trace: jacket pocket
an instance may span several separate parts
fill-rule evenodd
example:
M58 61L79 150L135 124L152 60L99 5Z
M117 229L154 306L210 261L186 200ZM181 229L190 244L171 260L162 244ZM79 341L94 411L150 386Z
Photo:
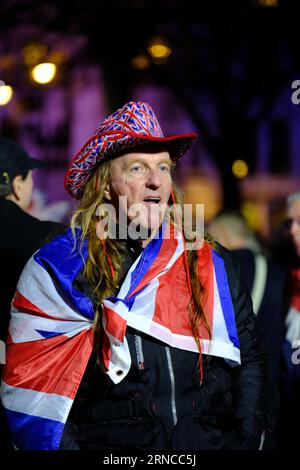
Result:
M171 448L175 450L195 451L200 450L234 450L243 449L243 443L239 438L238 433L233 430L223 430L218 427L218 424L214 417L209 415L201 418L197 418L190 416L186 416L179 420L174 430L172 438Z
M133 449L151 449L155 442L160 432L159 423L153 420L135 419L119 419L117 420L101 421L90 424L81 424L75 426L75 439L81 449L102 450L122 450L130 448Z

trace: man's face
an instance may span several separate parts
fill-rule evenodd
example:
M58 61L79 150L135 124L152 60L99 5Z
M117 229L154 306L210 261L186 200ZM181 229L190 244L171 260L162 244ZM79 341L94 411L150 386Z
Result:
M127 213L127 223L137 225L147 229L149 234L161 225L171 192L171 161L168 151L154 152L130 152L111 161L111 167L110 180L105 195L113 204L118 211L120 209ZM120 196L127 197L121 199Z
M296 200L291 203L290 203L288 207L288 211L287 215L290 220L291 225L290 226L290 233L297 252L297 254L300 258L300 200Z

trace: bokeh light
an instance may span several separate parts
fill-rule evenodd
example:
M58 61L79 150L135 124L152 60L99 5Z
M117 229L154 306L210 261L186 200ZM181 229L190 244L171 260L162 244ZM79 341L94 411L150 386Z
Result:
M12 98L13 94L13 90L11 86L7 85L1 85L0 83L0 106L3 106L9 103Z
M43 44L39 43L28 43L27 45L23 47L22 52L23 57L25 64L29 66L33 66L37 64L43 60L47 52L47 46Z
M135 69L140 70L146 70L150 68L151 63L149 57L145 54L138 54L131 60L131 64Z
M47 84L51 82L52 82L55 77L56 73L56 65L53 63L42 63L35 66L32 70L32 77L37 83L42 84Z
M171 54L172 50L165 39L160 37L155 37L150 40L148 47L148 51L152 58L158 60L164 60L168 58Z
M247 163L243 160L237 159L239 160L235 160L232 165L232 171L235 177L240 179L244 178L248 175L249 169Z

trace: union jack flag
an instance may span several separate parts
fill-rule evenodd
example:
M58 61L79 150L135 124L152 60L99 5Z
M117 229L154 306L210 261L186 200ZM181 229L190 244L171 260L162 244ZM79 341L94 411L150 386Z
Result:
M74 248L74 239L70 228L62 235L40 249L28 262L19 281L13 303L7 350L7 359L1 387L1 397L7 416L15 448L22 449L58 450L66 421L93 348L93 332L94 312L91 300L73 286L75 280L83 268L84 261L87 257L87 244L83 245L81 252ZM106 334L103 346L103 352L108 375L116 385L124 378L132 365L125 333L128 325L174 347L199 353L189 325L188 308L190 297L183 260L184 252L184 243L181 233L173 229L173 237L166 238L162 235L150 242L129 270L117 296L103 300L103 324ZM206 292L204 308L213 335L210 340L204 327L199 329L203 353L222 357L232 364L240 364L240 354L233 307L230 294L223 259L205 242L199 252L199 278Z

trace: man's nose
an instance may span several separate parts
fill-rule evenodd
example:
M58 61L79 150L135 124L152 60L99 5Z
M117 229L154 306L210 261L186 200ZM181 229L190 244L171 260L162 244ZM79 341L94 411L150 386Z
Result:
M146 181L146 187L153 189L155 188L155 189L159 187L161 184L161 178L158 170L154 169L153 170L149 170Z

